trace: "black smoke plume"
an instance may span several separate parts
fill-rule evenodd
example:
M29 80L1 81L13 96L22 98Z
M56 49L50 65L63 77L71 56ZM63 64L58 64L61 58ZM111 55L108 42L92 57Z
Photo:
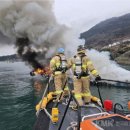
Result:
M38 58L38 53L36 52L32 49L31 50L30 44L31 44L30 40L26 37L27 38L17 38L16 41L16 47L18 48L17 51L18 55L22 58L23 61L27 62L35 69L39 68L42 69L45 67L39 62L38 61L37 56Z

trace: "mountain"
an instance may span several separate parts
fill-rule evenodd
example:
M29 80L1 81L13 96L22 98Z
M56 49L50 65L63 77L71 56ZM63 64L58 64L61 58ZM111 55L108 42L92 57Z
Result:
M0 56L0 61L20 61L20 58L15 54L11 55L3 56Z
M117 42L121 40L130 38L130 13L119 17L114 17L110 19L103 21L93 27L89 30L85 32L81 33L80 39L81 38L85 39L85 45L90 48L93 47L97 48L101 48L101 47L106 45L111 44L114 42Z
M81 34L80 38L83 39L81 38L85 39L85 46L88 48L94 48L99 50L100 51L109 51L113 60L117 61L117 63L121 64L125 64L130 65L130 13L119 17L114 17L101 22L93 27L87 31L82 33Z

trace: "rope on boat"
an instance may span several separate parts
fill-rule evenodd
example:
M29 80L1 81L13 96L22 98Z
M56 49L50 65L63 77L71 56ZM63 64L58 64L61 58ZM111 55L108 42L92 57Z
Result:
M71 129L76 130L77 130L77 122L71 122L70 125L66 130L73 130Z
M44 110L46 114L50 119L51 121L52 117L48 111L44 108L43 110Z

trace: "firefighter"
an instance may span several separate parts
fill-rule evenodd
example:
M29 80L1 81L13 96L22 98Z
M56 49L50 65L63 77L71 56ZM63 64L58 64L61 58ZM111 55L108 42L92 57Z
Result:
M68 65L66 57L64 53L64 48L59 48L56 55L51 59L50 63L50 67L51 71L53 74L54 77L55 91L56 89L55 94L56 94L58 99L59 96L62 92L62 87L65 83L67 79L67 75L66 72L68 67L67 67Z
M96 69L94 67L92 63L85 53L85 49L84 46L80 45L77 49L77 53L74 57L70 59L69 63L69 67L71 67L73 71L74 77L73 76L74 86L74 91L75 97L77 100L80 106L82 106L84 103L87 104L90 102L91 98L91 93L89 88L90 86L90 78L89 73L90 73L97 78L94 79L97 80L101 80L101 78L98 73ZM84 101L82 100L83 98L84 100Z

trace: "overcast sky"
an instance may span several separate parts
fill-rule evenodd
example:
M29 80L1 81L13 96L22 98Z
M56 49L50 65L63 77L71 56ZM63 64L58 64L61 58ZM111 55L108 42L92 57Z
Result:
M55 0L55 8L54 10L57 18L61 23L65 23L68 25L76 27L80 27L82 32L82 30L86 30L88 29L99 22L106 19L113 17L120 16L127 13L130 13L130 0Z
M98 23L103 20L113 17L120 16L127 13L130 13L130 0L55 0L54 9L55 14L57 19L60 23L65 24L73 28L73 29L77 29L81 31L80 32L88 30L90 28L94 25ZM14 51L13 49L8 47L7 49L3 48L0 48L0 55L12 54Z

